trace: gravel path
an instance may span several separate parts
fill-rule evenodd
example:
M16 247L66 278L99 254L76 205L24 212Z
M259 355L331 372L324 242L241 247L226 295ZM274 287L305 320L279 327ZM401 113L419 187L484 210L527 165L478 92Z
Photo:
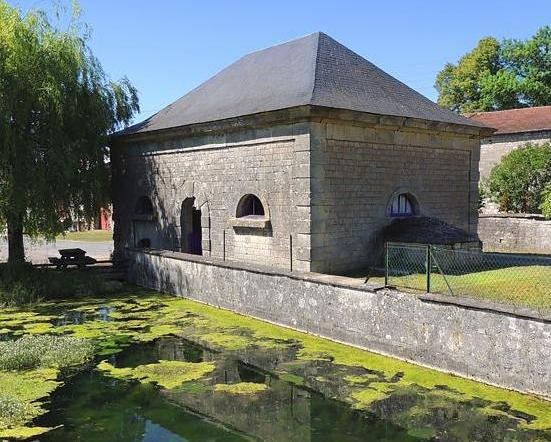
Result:
M76 248L80 248L86 251L88 255L96 259L109 259L113 249L113 242L87 242L81 241L59 240L49 243L43 240L33 241L25 237L25 246L26 258L34 264L47 263L50 256L55 256L59 257L58 249ZM6 239L0 236L0 262L7 262L8 252L8 248Z

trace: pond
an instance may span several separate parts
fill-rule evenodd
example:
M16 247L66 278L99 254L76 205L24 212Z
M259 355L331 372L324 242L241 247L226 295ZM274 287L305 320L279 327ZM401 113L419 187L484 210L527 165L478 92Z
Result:
M29 334L70 335L92 340L96 349L96 358L78 369L58 370L48 394L39 396L40 411L23 427L35 440L48 441L328 441L382 441L447 440L452 441L551 440L551 403L535 397L504 390L357 349L190 301L149 292L131 292L119 297L44 303L29 310L0 310L0 332L6 340ZM6 434L23 438L26 432Z

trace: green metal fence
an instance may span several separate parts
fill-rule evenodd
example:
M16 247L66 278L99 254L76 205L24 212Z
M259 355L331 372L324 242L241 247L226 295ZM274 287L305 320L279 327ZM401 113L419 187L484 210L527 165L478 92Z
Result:
M433 245L421 244L393 243L388 242L385 247L385 285L441 294L475 296L507 301L520 304L536 306L551 306L551 257L494 253L486 253L476 250L465 250Z

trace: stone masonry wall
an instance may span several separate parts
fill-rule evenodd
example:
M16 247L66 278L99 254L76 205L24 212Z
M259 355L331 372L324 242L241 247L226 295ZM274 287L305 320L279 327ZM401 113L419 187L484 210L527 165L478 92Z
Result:
M421 215L438 218L476 235L479 141L472 136L426 128L403 128L392 118L392 127L381 118L376 124L321 118L299 123L262 127L260 118L256 129L232 128L194 136L156 135L116 142L112 150L114 192L115 251L136 246L143 236L151 241L151 247L178 250L187 237L182 242L182 227L191 223L180 221L182 202L195 197L194 207L201 210L202 255L286 268L329 273L349 272L377 262L382 252L381 231L390 221L389 204L393 196L402 192L411 193L418 202ZM270 222L268 227L263 229L239 226L232 222L240 199L251 192L261 199ZM154 219L135 217L135 205L140 196L150 197L154 207Z
M481 147L480 164L479 168L480 172L480 179L483 180L487 178L494 167L501 162L502 157L521 145L529 142L536 143L543 143L551 141L551 131L543 131L539 132L532 132L512 134L495 135L489 138L482 140Z
M225 232L225 258L245 262L251 262L283 268L290 267L290 234L296 230L309 231L309 217L304 218L298 212L297 205L309 195L309 176L302 174L309 161L309 138L308 125L298 123L254 130L245 130L215 135L137 141L116 145L113 150L114 190L115 246L117 250L135 246L138 236L147 234L151 240L151 247L178 250L182 231L180 221L182 202L187 198L195 198L195 208L201 210L202 243L203 255L221 258L224 254L224 233ZM254 194L260 198L271 225L265 229L234 227L229 221L236 216L238 202L245 194ZM135 220L135 206L138 198L145 195L150 198L154 207L155 220ZM302 261L298 255L294 259L295 268L309 270L309 261ZM307 241L302 243L302 250L310 247Z
M397 357L501 386L551 397L551 318L533 318L500 311L434 301L395 291L373 292L359 286L357 280L342 278L333 283L326 275L281 272L253 267L240 268L235 264L207 260L170 252L149 253L131 252L129 275L132 281L144 286L180 295L286 326Z
M479 145L477 140L458 135L401 131L394 129L361 127L348 124L328 122L319 124L314 129L312 137L312 254L315 265L312 270L322 272L346 272L373 263L382 252L381 231L391 220L389 213L389 204L393 196L403 192L412 194L419 204L420 215L437 218L476 235L478 165Z
M536 218L531 218L524 215L506 214L499 214L495 215L481 215L479 221L479 236L483 243L483 250L489 252L519 253L540 254L547 254L551 255L551 220L544 220L541 216Z

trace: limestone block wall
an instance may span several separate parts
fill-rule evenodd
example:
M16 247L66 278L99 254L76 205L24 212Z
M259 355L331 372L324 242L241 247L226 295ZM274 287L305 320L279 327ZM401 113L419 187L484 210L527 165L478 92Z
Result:
M181 219L182 202L188 198L195 198L194 207L201 210L202 244L203 255L245 262L252 262L284 268L290 267L290 235L299 225L303 231L309 230L309 218L302 217L297 208L309 194L309 177L302 172L309 164L309 140L308 125L297 123L264 128L190 137L146 138L117 144L113 147L115 246L118 250L135 246L137 230L143 231L143 221L135 221L135 204L141 196L150 197L154 208L153 231L157 232L151 240L152 247L179 251L182 236ZM232 223L240 199L247 194L254 194L260 198L270 222L267 228L235 228ZM295 260L295 267L309 270L309 261ZM306 240L301 246L308 248L310 243Z
M536 132L530 132L510 134L496 135L489 138L483 139L481 145L480 164L479 168L480 172L480 179L483 180L487 178L494 167L501 162L502 157L518 147L528 142L537 143L543 143L551 141L551 131L540 131Z
M551 220L544 220L542 216L528 216L524 214L496 214L494 215L481 215L479 221L479 227L478 234L483 243L483 250L489 252L519 253L538 254L547 254L551 255Z
M373 263L382 252L381 231L390 221L389 204L394 195L405 192L413 195L419 206L419 214L440 219L476 235L479 140L464 136L434 132L432 134L381 127L374 128L357 126L340 122L318 123L312 130L312 247L313 271L326 272L345 272Z
M129 279L143 286L183 296L272 322L397 357L501 386L551 397L551 317L547 316L531 316L526 310L510 311L488 308L481 304L470 304L459 298L438 300L394 291L373 292L361 286L356 279L342 278L334 282L326 275L284 272L250 266L245 266L170 252L148 253L132 251L130 255Z

